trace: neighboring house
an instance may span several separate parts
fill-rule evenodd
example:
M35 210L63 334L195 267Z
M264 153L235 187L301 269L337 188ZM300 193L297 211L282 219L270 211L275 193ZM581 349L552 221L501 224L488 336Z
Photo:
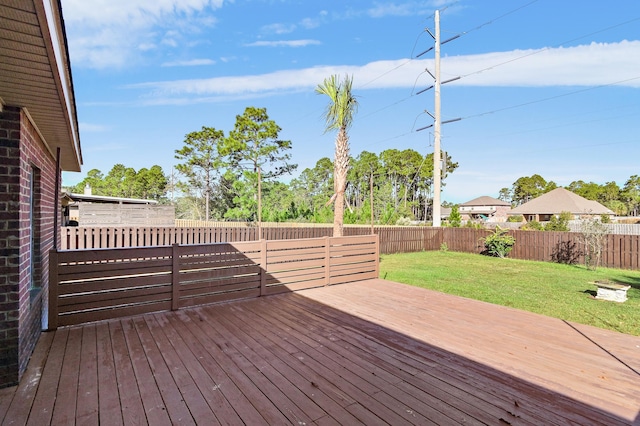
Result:
M16 384L25 370L42 329L47 327L49 254L56 246L61 217L59 198L60 191L61 171L80 171L82 162L74 94L60 2L47 0L0 0L0 388Z
M62 192L62 196L64 212L63 226L175 226L175 207L171 205L160 205L154 200L92 195L89 187L84 194Z
M450 207L441 207L440 213L441 217L441 220L447 221L448 220L452 210Z
M481 220L489 222L505 222L507 218L508 213L511 209L510 203L487 196L482 196L459 205L459 210L462 220Z
M510 215L519 215L523 216L525 221L530 222L532 221L543 222L549 221L552 216L557 216L563 212L568 212L572 214L572 219L579 219L588 217L605 215L614 216L614 212L596 201L586 199L564 188L557 188L511 210Z

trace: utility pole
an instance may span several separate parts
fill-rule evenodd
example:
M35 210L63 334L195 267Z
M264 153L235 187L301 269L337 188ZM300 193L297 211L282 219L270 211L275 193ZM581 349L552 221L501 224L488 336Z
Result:
M434 115L426 110L424 111L434 119L434 123L416 130L421 131L434 126L433 184L432 213L432 227L441 227L441 187L442 173L446 173L446 163L441 161L441 125L452 122L461 120L461 118L447 120L443 122L441 118L441 104L440 97L441 85L460 79L460 77L455 77L445 81L441 81L440 62L440 46L460 37L459 34L441 42L440 35L440 17L439 10L435 10L435 35L428 29L425 30L434 38L434 46L417 55L417 58L432 50L435 50L435 74L433 74L427 69L425 69L434 80L434 85L417 92L417 94L421 94L434 87Z
M370 179L370 206L371 226L371 233L373 236L374 232L374 209L373 204L374 200L373 193L373 169L371 165L370 170L371 170Z
M441 227L441 167L440 163L441 127L441 113L440 90L441 86L440 75L440 23L439 10L435 10L435 75L434 92L435 90L434 110L435 119L434 126L434 153L433 158L434 162L433 173L433 194L432 211L433 227Z

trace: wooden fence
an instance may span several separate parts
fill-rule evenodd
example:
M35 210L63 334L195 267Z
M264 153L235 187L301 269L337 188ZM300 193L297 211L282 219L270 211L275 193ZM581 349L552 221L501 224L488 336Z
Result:
M127 248L54 251L50 253L49 308L49 330L57 327L144 313L177 309L202 304L254 297L327 285L377 278L379 273L379 239L374 235L358 237L321 238L271 241L266 240L228 243Z
M193 228L151 227L94 228L82 227L62 227L62 249L73 249L150 246L180 244L199 244L241 241L254 241L258 239L258 230L254 227L197 227ZM374 233L379 236L381 254L438 250L445 244L448 250L475 253L479 253L484 249L480 239L493 231L483 229L461 228L398 227L374 227ZM579 254L585 250L580 240L581 234L573 232L526 231L509 230L510 234L515 237L516 243L509 257L527 260L552 261L564 250L571 249L579 262L583 262L583 257ZM626 269L640 269L640 235L628 235L608 234L605 239L602 266ZM332 226L317 227L262 227L263 238L270 240L316 238L333 235ZM345 236L371 235L371 227L355 227L347 226L345 230Z

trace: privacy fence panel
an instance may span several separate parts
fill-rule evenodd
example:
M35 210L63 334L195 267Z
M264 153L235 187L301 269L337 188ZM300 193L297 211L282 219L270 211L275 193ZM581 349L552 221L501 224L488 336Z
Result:
M62 227L61 249L82 249L149 246L179 244L207 244L212 243L254 241L259 239L258 227L232 226L228 227L180 227L110 228ZM445 249L480 254L484 249L482 238L494 231L488 229L415 227L399 226L375 226L372 232L379 236L379 253L384 254L425 251ZM585 250L581 232L558 232L509 230L517 241L509 257L528 260L553 261L561 259L583 262ZM626 269L640 269L640 235L608 234L604 241L601 265ZM261 231L262 238L270 241L327 237L333 234L332 226L311 226L305 227L298 225L287 227L282 225L263 227ZM371 227L361 226L345 226L345 236L356 236L371 235Z

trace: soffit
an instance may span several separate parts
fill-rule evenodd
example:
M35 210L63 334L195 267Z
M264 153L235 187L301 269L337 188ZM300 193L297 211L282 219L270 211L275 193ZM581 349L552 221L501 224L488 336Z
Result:
M69 171L79 171L82 163L75 105L63 23L57 1L45 0L0 0L0 97L5 105L26 108L44 139L54 156L58 147L61 151L61 169Z

